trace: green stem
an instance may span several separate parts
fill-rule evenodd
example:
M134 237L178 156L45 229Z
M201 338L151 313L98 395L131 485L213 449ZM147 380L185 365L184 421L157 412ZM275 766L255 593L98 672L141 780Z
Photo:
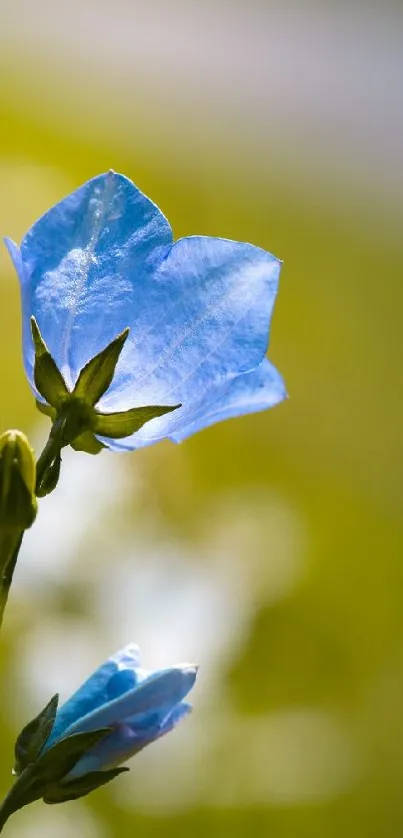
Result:
M7 821L11 815L15 810L13 806L12 793L14 789L11 789L0 805L0 832L2 831Z
M19 552L22 542L24 531L14 533L6 532L0 532L0 554L2 558L2 566L4 569L1 581L0 596L0 629L2 626L5 609L6 607Z
M18 801L19 791L19 784L18 782L13 785L0 805L0 832L2 831L6 823L12 814L18 810L21 806Z
M37 462L36 469L36 494L40 490L41 484L46 472L60 452L61 444L57 437L52 435L51 433L44 449Z
M0 805L0 833L11 815L20 809L40 798L43 795L37 791L33 782L33 776L35 768L31 763L17 779L3 800Z
M2 831L8 819L12 813L12 810L8 812L6 805L6 798L1 805L0 808L0 832Z

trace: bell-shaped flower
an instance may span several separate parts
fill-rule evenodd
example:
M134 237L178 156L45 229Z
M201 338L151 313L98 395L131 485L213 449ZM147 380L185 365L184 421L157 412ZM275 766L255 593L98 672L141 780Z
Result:
M104 445L115 450L131 450L167 438L178 442L207 426L224 419L269 408L286 398L281 376L266 358L271 317L279 280L280 262L272 254L250 244L203 236L189 236L174 242L170 225L160 210L125 177L111 171L88 181L41 217L26 234L19 249L10 239L6 243L20 279L23 317L23 351L26 374L40 406L54 418L69 394L75 393L80 404L88 397L94 411L85 428ZM61 375L50 374L53 383L46 385L49 364L35 374L35 350L45 360L47 350ZM118 349L113 356L113 370L95 381L106 358L101 353L118 338ZM132 409L147 406L147 411L139 422ZM99 361L88 370L89 362L99 355ZM54 403L48 401L47 391L54 395ZM31 328L32 322L34 327L35 348Z

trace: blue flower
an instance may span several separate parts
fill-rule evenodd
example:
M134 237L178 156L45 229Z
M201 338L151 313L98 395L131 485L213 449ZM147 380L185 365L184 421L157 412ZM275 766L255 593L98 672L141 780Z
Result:
M206 426L228 418L269 408L283 400L286 394L282 377L265 357L272 312L277 290L281 263L272 254L250 244L202 236L190 236L174 242L171 229L162 212L125 177L111 171L90 180L51 209L30 228L19 249L11 240L5 240L20 279L23 315L23 345L25 369L35 396L42 401L34 382L34 351L29 319L34 315L44 340L71 391L83 366L126 328L130 329L112 382L96 407L107 414L147 405L182 405L177 409L153 419L124 440L97 436L109 449L128 450L156 443L166 437L178 442Z
M136 645L128 645L100 667L58 711L51 736L46 745L47 751L60 740L76 733L81 733L109 727L112 731L94 747L83 756L64 779L70 781L95 771L106 771L126 761L146 746L173 729L180 720L190 712L190 705L182 701L195 683L197 668L188 664L150 673L140 668L139 651Z

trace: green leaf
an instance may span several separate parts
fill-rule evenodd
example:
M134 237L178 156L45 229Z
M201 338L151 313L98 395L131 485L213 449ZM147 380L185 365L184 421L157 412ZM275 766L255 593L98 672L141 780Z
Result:
M70 782L50 785L44 794L43 799L46 804L55 804L77 799L84 796L102 786L108 783L116 777L130 769L126 767L121 767L103 771L91 772Z
M39 715L26 725L18 737L15 746L15 764L13 773L19 775L31 763L35 762L49 738L53 728L57 711L59 696L55 694L45 708L39 714Z
M87 363L81 371L74 389L74 395L85 400L93 406L96 404L109 387L112 382L116 366L122 350L129 333L129 327L122 331L109 345Z
M59 408L69 392L64 380L41 335L36 319L32 315L31 320L31 328L35 352L34 375L35 384L39 392L48 403L55 408Z
M110 728L96 730L82 733L73 734L59 741L51 748L43 753L39 758L35 767L35 779L41 782L43 786L56 783L72 770L81 757L90 750L100 741L110 733Z
M118 439L126 437L139 430L144 424L152 419L173 411L182 406L178 404L173 406L147 406L134 408L124 412L105 414L96 410L92 422L92 427L95 433L101 436Z
M98 441L94 435L89 431L83 433L79 436L71 443L71 447L78 451L84 451L90 454L95 455L101 452L105 447L102 443Z

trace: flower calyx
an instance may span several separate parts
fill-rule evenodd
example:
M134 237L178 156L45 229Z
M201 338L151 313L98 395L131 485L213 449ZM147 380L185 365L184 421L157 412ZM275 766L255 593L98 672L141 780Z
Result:
M128 327L124 330L82 368L73 390L69 389L42 336L36 319L31 316L31 328L35 353L34 372L35 385L43 401L37 400L37 408L52 419L52 428L49 441L52 445L53 456L37 488L37 494L44 494L53 489L58 478L60 449L68 445L91 454L98 454L104 446L97 437L120 439L129 436L138 430L147 422L174 410L181 405L166 406L154 405L137 407L121 412L104 413L96 408L98 402L111 385L119 358L129 333ZM52 475L47 474L50 467L53 471ZM45 484L49 480L50 489Z
M60 739L49 748L48 744L54 726L58 705L58 695L55 695L37 717L24 727L17 740L15 747L15 765L13 773L17 778L6 799L7 816L28 804L42 798L44 802L53 804L79 798L85 795L111 780L126 769L121 768L103 772L94 772L83 777L70 780L68 775L78 761L110 732L109 727L70 735Z

